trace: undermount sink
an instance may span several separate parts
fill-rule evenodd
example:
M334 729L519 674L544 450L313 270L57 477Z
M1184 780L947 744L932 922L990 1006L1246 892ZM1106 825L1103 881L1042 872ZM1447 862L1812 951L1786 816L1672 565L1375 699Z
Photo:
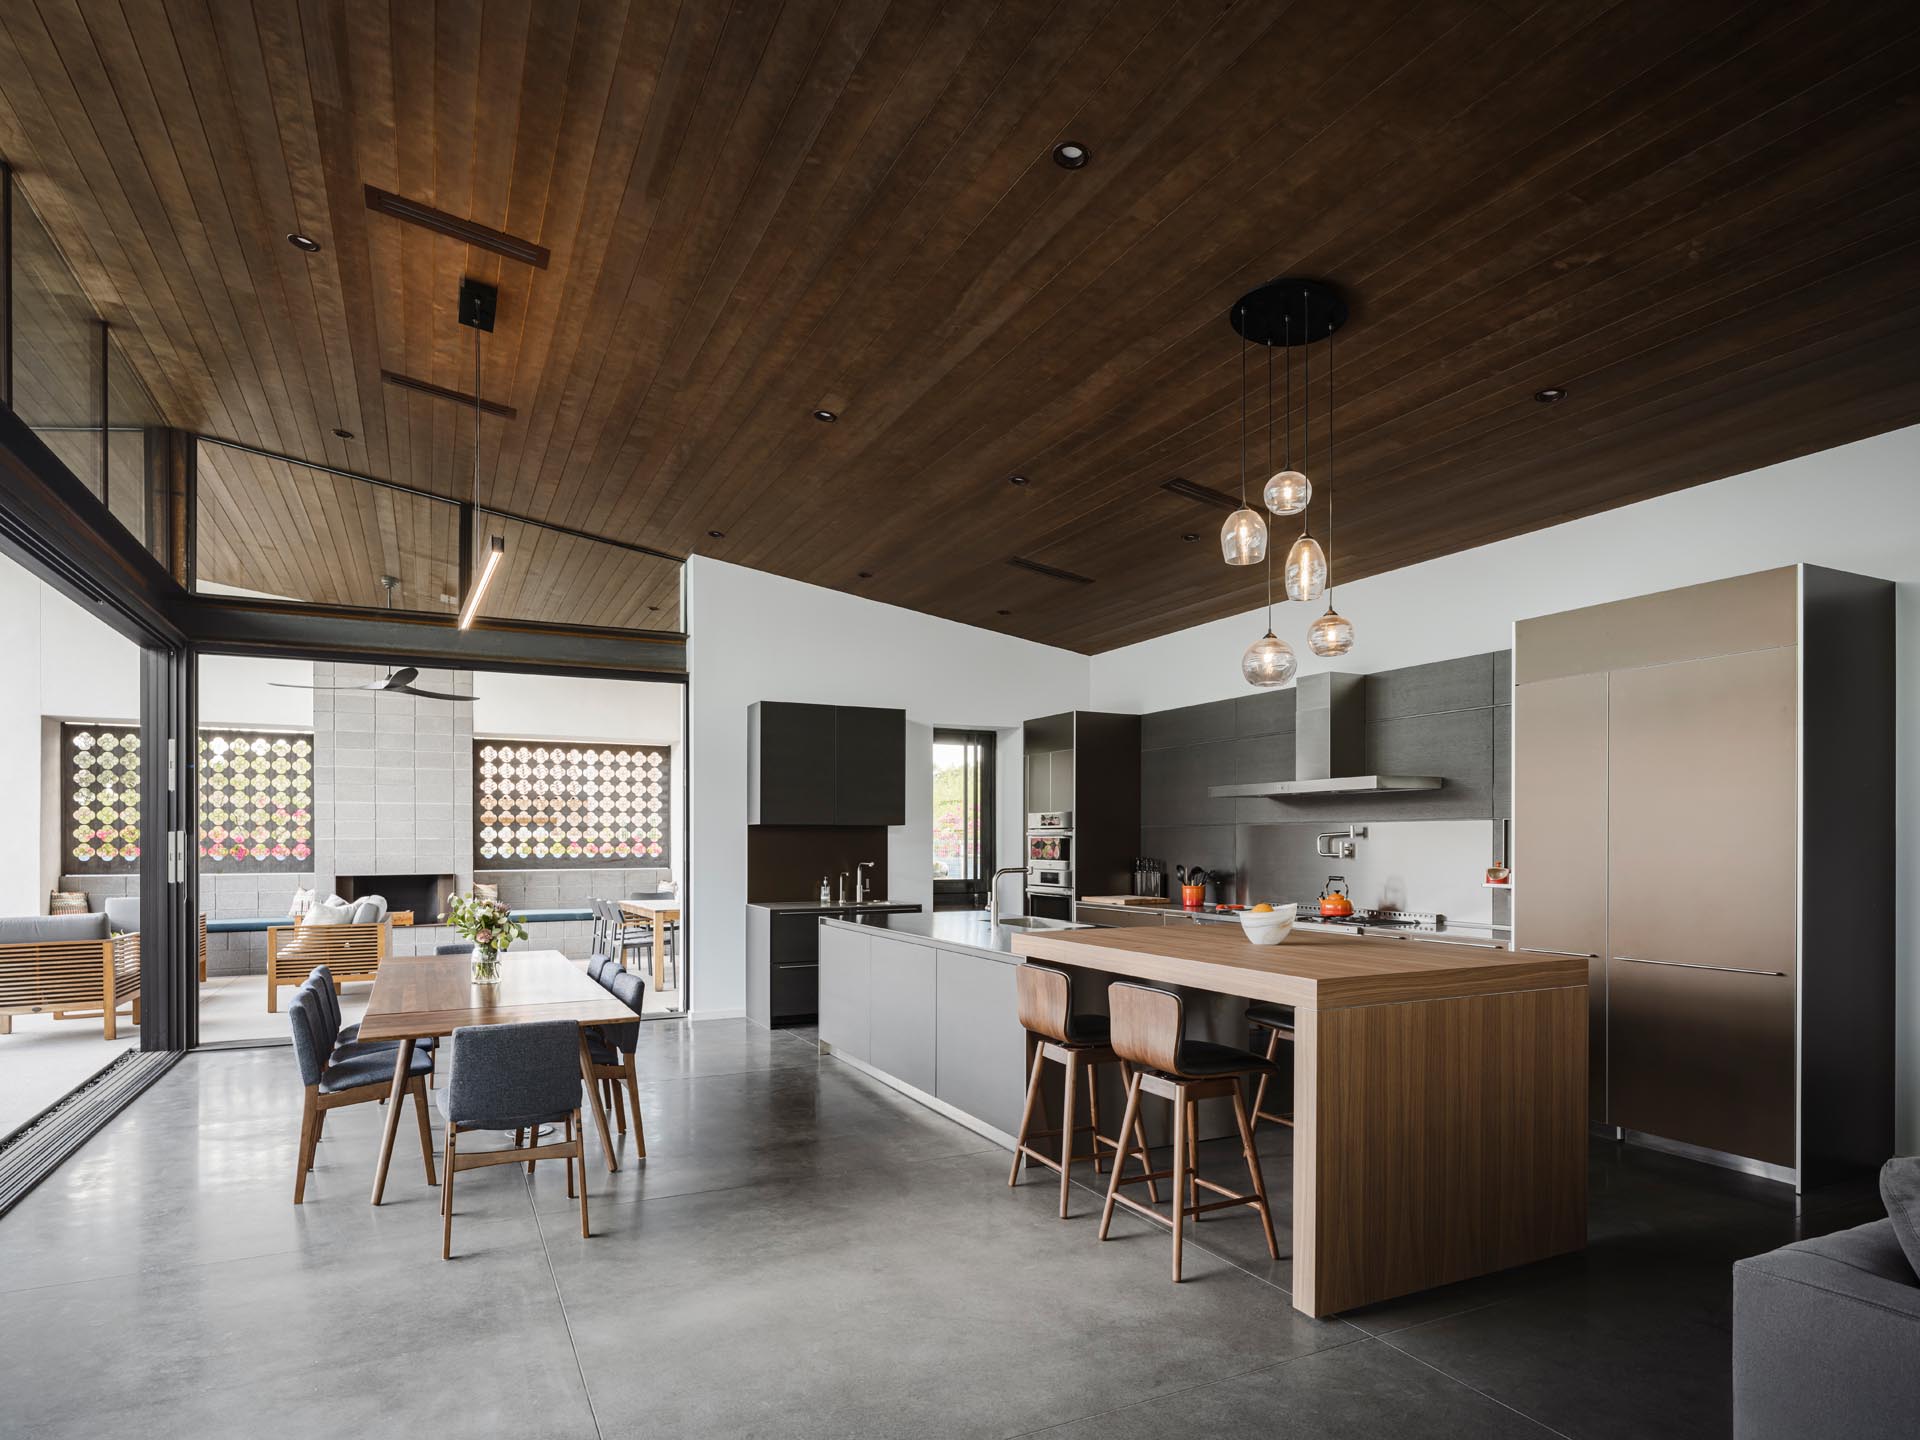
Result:
M1037 917L1012 917L1003 919L998 922L1001 927L1026 930L1069 929L1086 928L1073 922Z

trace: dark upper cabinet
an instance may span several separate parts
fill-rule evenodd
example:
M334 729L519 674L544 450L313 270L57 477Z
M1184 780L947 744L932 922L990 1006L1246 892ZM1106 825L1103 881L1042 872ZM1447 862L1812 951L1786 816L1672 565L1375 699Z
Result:
M750 824L805 825L831 823L834 801L835 706L784 702L760 702L749 707Z
M760 701L749 708L750 823L764 825L896 825L905 823L905 714L903 710Z
M834 754L834 823L845 825L900 825L905 823L905 714L904 710L855 707L835 707L836 730Z

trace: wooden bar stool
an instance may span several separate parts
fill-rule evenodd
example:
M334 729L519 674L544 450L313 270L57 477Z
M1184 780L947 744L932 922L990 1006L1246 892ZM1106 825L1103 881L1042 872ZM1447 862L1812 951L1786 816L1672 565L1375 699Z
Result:
M1072 977L1065 971L1028 962L1016 967L1019 1019L1034 1038L1033 1060L1008 1185L1016 1185L1023 1157L1060 1173L1059 1218L1068 1218L1071 1170L1074 1161L1092 1159L1097 1175L1102 1167L1102 1146L1119 1153L1125 1147L1099 1132L1096 1066L1117 1062L1123 1084L1132 1084L1130 1071L1108 1044L1109 1021L1103 1016L1075 1012L1072 1002ZM1065 1068L1062 1128L1036 1132L1031 1129L1046 1060L1054 1060ZM1086 1069L1088 1124L1076 1125L1078 1076ZM1029 1141L1059 1135L1059 1160L1038 1151ZM1073 1137L1082 1130L1092 1132L1091 1154L1073 1154ZM1150 1169L1143 1134L1139 1138L1141 1170ZM1157 1192L1149 1181L1151 1197L1157 1201Z
M1111 1045L1118 1058L1134 1066L1121 1136L1101 1220L1099 1239L1107 1239L1116 1202L1168 1228L1172 1234L1172 1279L1181 1280L1184 1217L1241 1205L1252 1206L1260 1216L1270 1257L1279 1259L1270 1209L1241 1086L1242 1076L1273 1073L1273 1061L1235 1047L1185 1038L1182 998L1173 991L1125 982L1110 984ZM1122 1183L1136 1183L1140 1177L1123 1178L1122 1171L1138 1128L1142 1092L1168 1099L1173 1105L1172 1169L1146 1172L1153 1179L1173 1179L1172 1213L1169 1217L1120 1193ZM1244 1195L1197 1176L1197 1102L1215 1097L1231 1099L1253 1193ZM1224 1198L1200 1203L1196 1190L1204 1189Z
M1294 1015L1292 1007L1264 1002L1253 1002L1248 1005L1247 1018L1250 1026L1267 1030L1269 1034L1264 1058L1272 1064L1272 1069L1261 1074L1253 1099L1249 1128L1256 1129L1260 1120L1265 1119L1291 1128L1294 1124L1293 1114L1266 1111L1263 1107L1269 1084L1278 1074L1277 1052L1282 1041L1292 1044L1295 1038Z

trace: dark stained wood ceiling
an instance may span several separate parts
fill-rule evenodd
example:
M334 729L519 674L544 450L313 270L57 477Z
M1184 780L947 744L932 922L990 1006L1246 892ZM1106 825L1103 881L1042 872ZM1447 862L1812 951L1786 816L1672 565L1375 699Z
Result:
M1349 580L1920 421L1920 8L1907 3L1437 3L1433 0L1055 3L330 0L19 0L0 8L0 149L170 423L456 497L472 486L470 413L381 381L385 369L470 391L473 335L452 321L461 274L501 285L499 329L484 342L482 392L516 414L483 422L480 496L490 505L679 554L695 552L1092 652L1254 606L1262 578L1218 562L1219 511L1161 490L1169 476L1238 489L1238 349L1224 316L1237 294L1280 273L1318 274L1348 291L1355 315L1338 340L1338 578ZM421 594L442 594L448 537L330 487L258 464L218 466L208 501L229 539L206 550L235 575L307 571L357 594L403 563ZM670 584L528 531L510 552L518 605L589 623L646 624ZM367 210L369 184L549 247L541 270ZM1008 567L1015 554L1091 577L1083 586ZM1048 156L1067 137L1091 148L1091 164L1070 173Z

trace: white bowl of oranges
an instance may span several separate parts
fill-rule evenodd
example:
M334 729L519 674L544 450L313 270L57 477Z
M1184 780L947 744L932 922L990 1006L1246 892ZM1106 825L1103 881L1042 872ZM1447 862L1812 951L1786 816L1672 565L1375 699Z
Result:
M1297 910L1297 904L1272 905L1263 903L1237 913L1245 937L1251 944L1267 946L1276 945L1284 941L1294 926Z

